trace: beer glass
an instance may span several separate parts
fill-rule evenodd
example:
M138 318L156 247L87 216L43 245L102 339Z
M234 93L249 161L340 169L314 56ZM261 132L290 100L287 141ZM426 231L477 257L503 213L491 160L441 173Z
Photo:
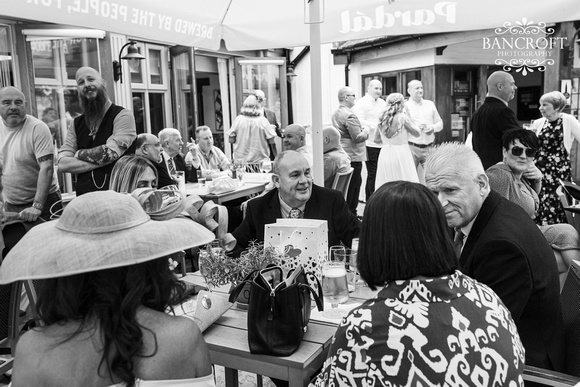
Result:
M347 271L347 280L349 292L350 294L356 290L357 276L357 269L356 265L357 251L353 249L347 248L343 248L343 251L336 252L337 259L345 263L345 267Z
M331 246L329 249L328 259L329 261L333 261L337 260L336 254L339 253L344 253L346 250L345 246L339 245L334 245L336 246Z
M333 261L325 261L322 266L322 289L325 300L331 304L331 309L323 312L324 317L332 319L338 319L346 315L346 311L338 309L338 305L346 302L349 298L349 297L345 264L343 261L335 260Z

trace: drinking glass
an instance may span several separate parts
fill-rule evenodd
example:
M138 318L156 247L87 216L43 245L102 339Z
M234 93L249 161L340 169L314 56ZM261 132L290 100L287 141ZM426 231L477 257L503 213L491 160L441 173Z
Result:
M349 248L344 248L344 251L340 251L336 252L337 260L341 261L345 263L345 268L347 271L347 280L349 292L350 294L356 290L357 276L357 269L356 265L357 251Z
M197 177L199 185L203 187L204 185L205 187L206 178L205 178L201 169L200 169L195 173L197 173Z
M264 159L261 164L261 169L262 173L267 173L271 172L272 168L272 163L270 159Z
M344 261L325 261L322 266L322 289L325 300L331 304L331 309L323 312L323 316L330 319L339 319L346 315L347 312L338 308L338 304L342 304L349 300L346 270Z
M334 245L336 246L331 246L329 249L328 260L331 261L335 261L337 260L336 255L338 253L343 253L346 251L344 246L340 245Z

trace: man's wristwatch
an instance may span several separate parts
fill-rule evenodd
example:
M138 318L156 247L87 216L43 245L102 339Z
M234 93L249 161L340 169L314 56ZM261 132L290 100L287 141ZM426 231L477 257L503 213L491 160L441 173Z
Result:
M45 206L41 203L37 201L34 201L32 207L38 210L42 211L44 207Z

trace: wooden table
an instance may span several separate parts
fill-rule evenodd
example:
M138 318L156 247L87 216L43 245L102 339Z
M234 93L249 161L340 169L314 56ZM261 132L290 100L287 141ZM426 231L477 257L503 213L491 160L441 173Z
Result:
M261 193L264 189L267 183L246 183L237 188L236 190L229 192L217 194L213 194L208 193L208 185L202 186L198 183L186 183L186 190L188 195L197 195L205 201L211 200L218 204L222 204L225 202L255 194Z
M284 357L251 354L248 345L247 322L247 311L237 308L236 304L202 334L208 346L212 363L225 366L226 387L238 386L238 370L239 370L289 381L290 387L300 387L307 386L312 376L320 370L327 355L332 337L335 332L338 321L334 322L315 321L311 318L308 329L298 350L290 356ZM181 279L187 282L199 285L205 284L202 276L198 272L189 274ZM362 291L360 298L354 295L349 302L357 304L375 293ZM213 290L217 292L227 293L229 286Z

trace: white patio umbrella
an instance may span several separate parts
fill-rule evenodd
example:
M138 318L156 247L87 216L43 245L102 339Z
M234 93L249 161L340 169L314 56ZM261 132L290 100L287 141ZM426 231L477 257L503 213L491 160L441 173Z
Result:
M577 0L497 0L477 1L473 0L451 1L424 0L167 0L3 0L1 14L5 16L99 29L140 38L213 50L219 50L222 40L229 51L305 46L309 44L311 52L313 149L315 164L314 176L317 183L322 184L322 107L320 43L324 43L393 35L423 34L486 29L500 27L507 23L523 26L544 23L580 20L580 8ZM321 23L305 24L309 21L321 21Z

